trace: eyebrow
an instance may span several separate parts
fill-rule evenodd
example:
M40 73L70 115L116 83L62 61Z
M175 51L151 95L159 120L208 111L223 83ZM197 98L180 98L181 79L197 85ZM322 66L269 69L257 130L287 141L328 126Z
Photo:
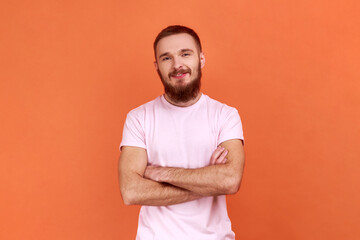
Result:
M187 49L189 48L185 49L181 49L180 51L181 53L190 51L191 52L195 52L191 49ZM164 56L169 55L169 52L166 52L162 54L159 56L159 59Z

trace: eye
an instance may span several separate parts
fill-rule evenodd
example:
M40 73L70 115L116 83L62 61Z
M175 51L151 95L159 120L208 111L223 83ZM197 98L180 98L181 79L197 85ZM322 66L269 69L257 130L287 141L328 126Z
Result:
M170 57L164 57L160 60L163 61L171 60L170 59Z
M192 55L189 53L183 53L182 56L185 57Z

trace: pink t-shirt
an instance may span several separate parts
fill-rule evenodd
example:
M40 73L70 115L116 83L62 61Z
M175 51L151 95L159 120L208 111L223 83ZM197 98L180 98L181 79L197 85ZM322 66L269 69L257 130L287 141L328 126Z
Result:
M122 142L120 146L136 146L147 149L148 164L171 167L198 168L209 165L211 155L220 143L232 139L243 139L242 124L237 110L202 94L201 98L194 104L188 107L178 107L171 104L162 96L155 99L129 112L124 126ZM167 206L141 206L138 225L137 239L144 240L154 239L159 240L174 240L199 239L214 240L235 239L235 235L231 228L231 223L228 217L225 196L207 197L184 203Z

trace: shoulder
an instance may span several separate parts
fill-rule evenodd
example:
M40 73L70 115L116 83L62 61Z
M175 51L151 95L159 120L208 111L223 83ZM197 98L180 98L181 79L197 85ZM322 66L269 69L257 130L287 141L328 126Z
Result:
M236 108L228 105L212 98L204 94L205 101L208 108L214 111L218 114L224 116L231 114L237 113L238 112Z
M156 107L160 102L160 97L158 97L154 99L135 108L128 112L127 116L129 117L140 118L145 116L147 112L150 112L150 110Z

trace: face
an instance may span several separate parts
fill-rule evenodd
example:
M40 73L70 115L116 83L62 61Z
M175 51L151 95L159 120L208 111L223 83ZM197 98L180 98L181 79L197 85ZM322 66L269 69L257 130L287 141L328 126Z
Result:
M203 53L200 53L195 41L190 34L182 33L165 37L159 41L156 50L156 59L155 66L157 70L165 89L165 93L173 102L186 102L196 98L200 90L201 69L205 63L205 59Z

